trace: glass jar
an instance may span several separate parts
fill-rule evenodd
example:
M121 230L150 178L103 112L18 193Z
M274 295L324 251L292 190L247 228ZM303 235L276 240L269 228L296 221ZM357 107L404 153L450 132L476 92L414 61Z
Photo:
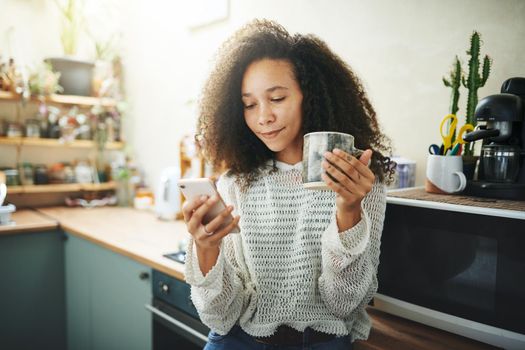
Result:
M6 136L9 137L21 137L22 135L22 128L20 124L15 122L10 122L7 127Z
M79 183L92 183L93 181L93 171L88 162L86 161L79 161L75 167L74 172L75 170L76 181Z
M53 184L57 184L64 183L65 181L64 165L61 163L53 163L49 168L48 174L49 180L49 182Z
M67 183L74 183L76 182L76 178L74 170L72 166L68 163L64 163L64 182Z
M7 169L3 171L6 177L6 185L9 186L20 186L20 182L19 171L16 169Z
M35 184L39 185L44 184L48 184L49 182L48 170L46 166L47 165L40 164L39 165L35 165L34 172L34 180Z
M27 162L23 162L18 165L20 176L21 181L22 185L34 185L34 169L32 164Z
M26 131L25 135L29 138L40 138L41 136L40 123L37 119L27 119L25 127Z

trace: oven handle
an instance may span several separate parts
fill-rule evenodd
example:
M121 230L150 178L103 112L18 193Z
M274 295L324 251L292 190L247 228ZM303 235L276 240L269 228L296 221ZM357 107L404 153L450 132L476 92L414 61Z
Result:
M189 327L183 323L175 319L169 315L158 309L149 304L145 304L145 308L152 313L160 317L171 324L193 335L206 342L208 341L208 337L193 329Z

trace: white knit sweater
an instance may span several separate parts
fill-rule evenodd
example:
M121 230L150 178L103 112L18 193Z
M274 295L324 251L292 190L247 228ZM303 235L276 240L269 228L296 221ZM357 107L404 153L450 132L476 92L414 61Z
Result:
M386 198L385 186L376 181L371 192L363 199L361 221L352 228L339 234L336 219L335 193L329 190L315 191L303 189L301 178L301 164L293 165L277 162L277 171L272 172L268 170L243 193L232 177L222 176L218 182L218 188L225 201L234 206L234 214L240 215L241 234L230 234L223 239L217 263L205 276L201 273L193 241L189 245L186 263L186 281L192 285L191 296L203 323L219 334L225 334L237 323L246 332L256 337L272 335L280 324L285 324L302 332L307 326L316 330L341 336L351 334L353 339L367 339L371 323L364 309L377 289L377 280L376 276L379 259L380 238L383 226Z

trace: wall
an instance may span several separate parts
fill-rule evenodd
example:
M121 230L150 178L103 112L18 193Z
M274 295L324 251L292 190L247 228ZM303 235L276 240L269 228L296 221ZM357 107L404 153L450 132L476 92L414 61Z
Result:
M511 76L525 76L525 2L520 0L448 0L356 1L335 0L285 1L280 0L252 1L230 0L229 16L226 20L193 30L187 28L189 9L183 2L114 0L110 2L115 14L105 25L122 28L122 49L126 78L125 85L129 103L129 110L125 127L126 138L139 163L145 168L148 182L155 185L162 167L177 164L178 143L182 135L191 131L195 123L196 103L201 85L210 70L214 53L222 41L240 26L253 18L267 18L277 20L292 32L314 33L323 39L350 64L361 78L376 109L383 131L392 138L395 153L416 160L418 165L417 184L423 184L428 144L441 142L438 132L439 122L449 109L449 91L440 80L449 70L455 54L467 62L468 39L474 28L483 34L482 54L488 53L494 60L493 71L486 86L479 90L480 97L499 92L502 81ZM0 0L0 50L5 48L4 32L14 21L18 38L37 45L20 45L18 53L35 57L58 53L56 11L52 3L35 0ZM459 114L463 115L466 102L466 90L462 89ZM5 8L16 17L6 16Z

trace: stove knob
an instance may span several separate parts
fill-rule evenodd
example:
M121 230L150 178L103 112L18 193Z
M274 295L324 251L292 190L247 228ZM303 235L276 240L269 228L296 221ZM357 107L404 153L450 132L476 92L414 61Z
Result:
M169 285L163 282L159 282L159 288L161 292L165 294L169 294Z

